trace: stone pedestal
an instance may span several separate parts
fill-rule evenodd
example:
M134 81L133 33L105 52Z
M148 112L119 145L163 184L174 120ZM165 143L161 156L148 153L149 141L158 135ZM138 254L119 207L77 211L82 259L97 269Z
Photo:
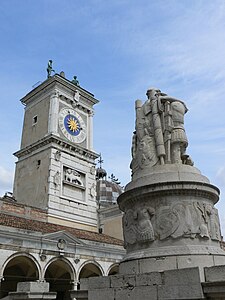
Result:
M106 300L104 299L113 300L156 300L197 299L205 299L202 288L198 268L190 268L192 269L178 270L173 270L162 272L154 272L142 274L118 275L103 277L99 277L89 278L88 283L88 291L77 291L74 295L74 292L71 293L71 298L76 295L76 299L93 300ZM81 289L82 287L82 279L81 281ZM82 298L83 294L85 298Z
M81 278L81 291L71 291L70 297L79 300L135 300L139 299L144 300L185 300L189 299L192 300L196 299L220 300L225 299L225 280L224 276L225 272L225 266L217 266L215 267L208 267L204 268L204 283L201 282L199 268L188 268L176 270L170 270L162 272L154 272L138 274L117 275L105 277L98 277L90 278L83 283Z
M50 300L56 299L57 293L53 292L49 292L49 283L45 282L19 282L17 286L17 290L18 291L9 293L9 300L22 300L26 299L39 300L43 299Z
M158 271L187 268L198 266L200 269L202 278L203 267L225 264L225 253L220 246L221 236L217 209L213 206L219 200L219 190L214 186L210 184L208 179L201 174L199 170L192 166L184 165L174 164L152 167L151 171L141 177L137 178L127 185L123 194L119 197L118 202L120 209L124 212L123 221L123 228L125 245L127 253L120 265L120 272L124 274Z

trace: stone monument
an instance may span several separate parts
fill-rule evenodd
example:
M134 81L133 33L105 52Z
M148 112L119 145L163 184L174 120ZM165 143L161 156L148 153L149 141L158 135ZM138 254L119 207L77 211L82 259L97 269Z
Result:
M220 197L218 188L210 184L209 180L195 167L191 158L186 152L188 141L184 126L184 116L188 109L183 101L171 97L155 88L150 88L147 92L147 100L143 105L140 99L136 101L136 122L132 142L132 160L131 164L132 174L132 180L126 187L124 193L119 197L118 202L120 209L124 212L123 221L124 242L127 253L121 265L120 272L125 273L135 272L139 273L183 268L188 267L199 267L212 266L216 264L225 264L225 254L220 245L221 238L219 218L217 210L214 206Z
M124 212L123 221L124 244L126 249L126 254L120 264L119 275L90 278L86 281L81 281L81 291L71 291L71 298L86 300L176 300L213 299L218 300L225 299L225 251L220 247L221 239L220 226L217 209L213 206L219 199L219 190L195 167L191 158L186 152L188 141L184 126L184 116L187 111L187 107L183 101L171 97L157 89L152 88L147 91L147 100L143 105L140 100L136 100L136 122L132 142L132 180L125 188L125 192L118 197L119 208Z

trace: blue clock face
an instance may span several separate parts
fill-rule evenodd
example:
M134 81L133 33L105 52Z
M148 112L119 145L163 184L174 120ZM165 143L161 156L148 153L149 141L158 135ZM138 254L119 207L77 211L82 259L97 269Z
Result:
M71 109L67 108L62 108L59 114L59 126L63 134L66 138L72 142L76 143L80 143L84 141L86 138L86 126L81 116L75 111Z
M80 122L79 121L74 115L70 114L69 114L65 116L64 121L64 125L68 133L69 133L74 136L75 136L79 135L81 128Z

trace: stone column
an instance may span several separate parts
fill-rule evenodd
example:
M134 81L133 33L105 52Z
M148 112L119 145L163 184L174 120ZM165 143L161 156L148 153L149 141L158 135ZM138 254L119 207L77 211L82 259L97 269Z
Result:
M59 98L58 100L59 94L57 90L55 90L53 94L50 97L50 103L49 114L48 129L48 133L52 134L59 135L58 132L58 121L59 103Z
M88 125L87 123L88 127L87 129L88 135L87 146L89 150L93 150L93 120L94 112L92 111L90 111L88 115Z

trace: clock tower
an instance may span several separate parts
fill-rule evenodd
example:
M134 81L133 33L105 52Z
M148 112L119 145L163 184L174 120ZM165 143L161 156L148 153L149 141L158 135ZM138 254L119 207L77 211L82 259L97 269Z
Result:
M25 111L21 145L21 149L14 154L18 159L16 166L13 194L17 202L20 203L46 210L48 222L70 226L75 226L78 228L97 231L97 218L96 195L95 160L98 156L93 150L92 140L93 136L93 128L92 124L93 112L93 107L98 101L94 95L60 75L56 74L45 81L20 100L25 107Z

